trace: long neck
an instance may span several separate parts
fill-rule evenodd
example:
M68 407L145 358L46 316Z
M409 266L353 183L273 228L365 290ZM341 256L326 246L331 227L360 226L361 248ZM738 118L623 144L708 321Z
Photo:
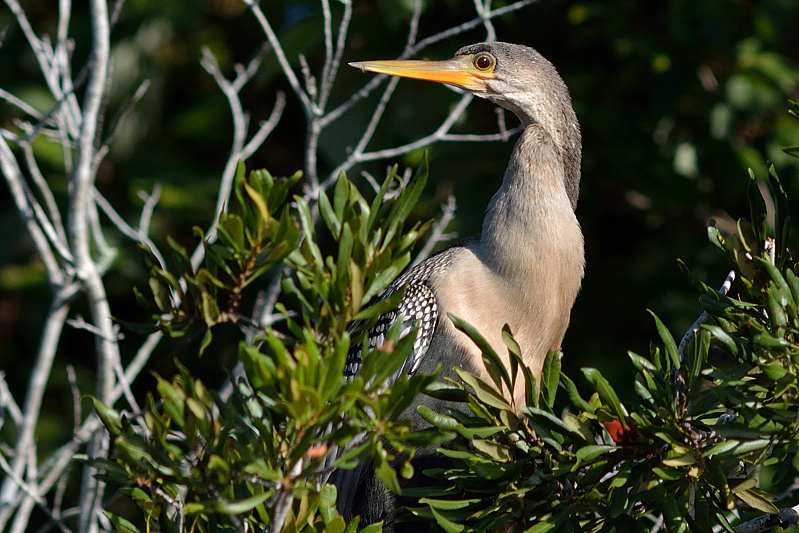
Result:
M527 276L541 266L542 259L561 257L560 250L578 244L582 252L582 240L565 179L565 172L562 151L550 134L538 123L528 125L516 144L501 185L489 204L483 224L480 243L483 260L503 276Z

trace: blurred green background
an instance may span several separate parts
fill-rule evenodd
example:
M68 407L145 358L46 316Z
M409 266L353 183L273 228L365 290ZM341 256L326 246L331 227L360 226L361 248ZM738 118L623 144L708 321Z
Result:
M534 46L556 65L570 88L583 131L583 176L578 214L586 237L587 271L565 343L565 370L573 376L579 366L598 366L615 384L630 383L625 350L645 351L655 332L647 308L659 314L675 334L680 336L700 311L689 278L675 261L682 257L698 278L717 286L725 277L722 259L706 240L705 224L712 216L724 227L745 213L746 166L763 175L771 161L779 168L791 197L799 199L797 162L784 156L780 147L799 143L799 123L786 114L786 100L799 96L799 9L795 0L697 2L682 0L645 2L613 0L598 2L541 1L495 21L499 39ZM137 193L160 183L163 190L151 233L160 245L168 234L192 246L191 226L208 224L231 137L231 123L225 98L199 64L201 46L210 46L229 75L235 62L246 62L263 41L263 34L240 0L198 0L192 1L128 0L113 36L113 80L110 109L117 109L143 79L151 79L151 89L130 116L99 173L98 186L130 222L137 219L142 202ZM50 295L43 272L5 187L0 188L0 365L16 398L21 401ZM430 147L431 185L415 216L434 217L450 191L457 197L458 211L453 227L462 237L479 231L484 208L499 183L513 143L445 144ZM250 164L283 176L302 167L305 132L303 115L271 55L242 96L256 123L268 117L277 90L287 91L289 105L278 127ZM403 81L369 148L397 146L434 130L458 97L442 86ZM87 332L66 330L53 373L38 434L41 454L67 437L72 423L65 365L75 365L83 392L93 390L93 343ZM410 0L357 1L345 61L397 57L406 39ZM301 51L317 71L324 59L319 3L266 1L261 2L294 62ZM0 29L6 28L0 55L0 85L44 110L51 104L21 31L5 7L0 12ZM130 287L144 283L144 264L134 245L109 227L107 233L121 251L106 279L114 314L123 321L147 320L135 301ZM358 138L372 112L377 93L333 126L321 140L320 173L332 170ZM233 359L235 343L218 342L200 362L190 354L161 349L154 356L150 368L169 376L176 355L210 383L218 383ZM472 1L426 1L419 34L423 37L474 17ZM57 146L40 139L35 147L62 207L66 204L66 183ZM497 127L493 106L476 100L455 131L492 133ZM37 31L53 33L56 20L52 2L24 1ZM449 57L459 46L484 40L480 29L429 47L424 57ZM83 4L76 4L72 26L77 38L76 63L84 61L90 22ZM344 67L332 98L334 106L369 79L364 74ZM126 330L122 354L129 359L144 336ZM0 121L8 126L16 111L2 103ZM145 373L135 385L140 392L151 388L154 380ZM414 152L399 163L416 164L421 155ZM364 169L383 174L384 162ZM342 6L333 2L334 15L339 18ZM72 314L89 315L79 304Z

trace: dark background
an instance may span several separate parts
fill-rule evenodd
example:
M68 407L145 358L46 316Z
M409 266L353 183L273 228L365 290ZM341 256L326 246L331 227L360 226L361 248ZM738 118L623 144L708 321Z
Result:
M697 278L718 286L726 274L723 258L706 242L706 222L714 216L725 229L746 212L746 167L763 176L770 161L777 166L792 197L797 197L797 164L781 152L783 146L799 143L799 122L786 114L787 99L799 97L799 7L794 0L641 2L614 0L599 2L540 2L495 21L499 39L534 46L554 63L569 85L583 132L583 176L578 214L586 237L587 272L565 343L565 371L574 376L580 366L597 366L628 396L633 393L625 350L645 351L655 332L646 308L655 311L678 337L700 312L690 279L676 261L683 258ZM129 0L112 38L114 74L110 109L117 109L144 77L153 80L149 92L127 122L99 173L98 186L130 221L136 220L142 203L136 193L160 182L164 191L153 222L153 238L163 247L167 234L192 247L191 226L206 226L212 215L220 173L228 154L232 128L225 98L199 64L201 46L211 46L228 75L234 62L246 62L263 41L263 34L241 2L234 0L165 1ZM21 401L50 295L42 269L5 187L0 192L0 364L15 397ZM451 144L430 147L431 181L415 216L435 217L448 192L456 194L459 210L453 227L462 237L479 231L484 208L499 183L513 143ZM271 55L242 96L255 121L267 118L277 90L286 90L289 104L279 126L250 164L283 176L302 167L305 121ZM93 391L93 341L85 331L65 330L38 430L40 454L67 438L72 424L66 365L75 365L83 393ZM369 148L393 147L433 131L458 97L442 86L403 81ZM345 61L397 57L405 43L410 1L357 1ZM0 28L8 28L0 54L0 86L47 110L51 102L23 36L5 7L0 12ZM322 61L321 11L317 2L269 2L262 3L293 61L302 51L317 70ZM108 226L108 234L120 251L106 279L114 314L121 320L142 321L148 318L135 301L130 287L144 284L144 264L134 245ZM170 376L176 355L210 383L218 383L233 359L235 343L216 342L200 362L187 350L160 348L149 368ZM357 139L372 111L377 94L341 120L321 139L320 174L330 171ZM474 17L472 2L448 0L426 3L419 34L423 37ZM41 138L35 147L62 207L66 205L66 185L58 147ZM456 132L494 132L496 117L492 105L476 100ZM39 33L52 32L56 21L52 2L24 2ZM461 46L484 39L480 29L428 48L424 57L445 58ZM331 101L334 105L369 79L363 73L344 67ZM77 5L72 27L77 37L76 66L85 59L89 20L84 7ZM127 361L144 336L127 330L121 349ZM140 393L153 387L154 379L145 372L135 386ZM16 111L0 103L0 121L7 125ZM416 164L421 153L412 153L399 163ZM385 163L367 167L380 176ZM72 313L89 316L79 304ZM340 16L341 6L333 2L334 16Z

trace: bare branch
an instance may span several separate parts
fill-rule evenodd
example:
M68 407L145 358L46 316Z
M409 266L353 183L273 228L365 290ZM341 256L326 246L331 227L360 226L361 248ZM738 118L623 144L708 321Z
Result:
M454 196L450 194L445 205L442 209L442 214L438 221L434 224L430 235L414 260L414 265L418 264L428 258L437 245L449 239L444 232L452 221L456 211L456 201Z
M8 388L5 378L4 373L0 371L0 410L2 410L3 416L7 412L16 426L20 426L22 422L22 414L20 409Z
M37 120L42 120L43 116L40 112L19 98L5 90L0 88L0 100L3 100Z
M262 48L253 60L248 64L247 68L239 69L236 77L232 82L225 78L220 69L217 60L208 48L203 48L201 65L214 79L228 101L233 122L233 138L230 154L223 170L213 219L206 233L207 238L210 242L215 238L218 221L225 208L231 191L236 168L240 160L245 160L260 147L279 121L285 106L285 98L282 93L278 93L275 104L268 120L260 126L258 131L249 142L246 141L248 121L239 98L239 92L255 73L266 48ZM192 254L191 261L195 268L200 264L204 256L205 247L199 244Z
M290 484L286 484L289 485L281 487L274 511L274 521L272 525L271 532L276 533L280 532L291 508L291 504L293 499L293 490ZM293 466L289 474L289 480L301 475L303 460L299 459Z
M110 128L110 132L96 152L93 164L96 169L100 164L107 154L118 133L120 126L146 94L149 89L151 81L148 78L142 81L134 92L121 108Z
M319 110L302 88L296 75L290 65L280 42L271 25L258 4L257 0L244 0L244 3L249 6L266 36L268 41L274 52L283 73L290 85L302 104L307 115L319 114Z
M93 416L87 418L73 436L72 440L61 447L42 463L38 486L40 494L46 494L59 480L75 458L75 454L79 448L97 432L101 425L97 417ZM161 332L155 332L149 336L139 349L133 360L129 364L125 371L125 376L128 383L132 383L143 369L155 349L163 336ZM31 498L27 494L12 501L8 508L12 509L19 508L18 515L18 520L24 508L28 508L28 515ZM111 400L107 405L112 405L122 396L123 388L121 384L117 384L112 393Z
M324 74L320 89L319 107L323 110L326 108L334 83L339 71L348 33L353 11L352 1L347 0L344 4L344 10L341 21L339 25L335 53L332 58L326 56L325 67L326 77Z
M492 41L496 40L496 32L491 19L486 17L487 13L489 13L491 0L474 0L475 9L481 19L483 24L486 29L486 41Z
M140 226L138 230L129 225L116 211L107 199L95 188L93 191L94 201L117 229L124 235L134 241L145 245L150 251L159 263L160 267L166 270L166 263L164 258L159 249L146 233L142 232L142 219L140 219ZM149 208L146 202L142 212L142 217L144 217L146 208Z
M735 529L735 533L760 533L778 527L783 528L787 528L793 525L799 524L799 504L791 508L785 508L776 513L772 513L761 516L738 525Z
M286 105L286 98L283 92L276 93L274 106L270 114L266 121L261 122L258 129L240 152L240 159L245 160L249 159L263 144L279 122Z
M37 493L36 489L28 485L26 482L13 472L10 466L1 453L0 455L0 467L10 481L12 482L32 499L48 516L52 520L57 523L62 531L70 531L59 518L52 514L45 500ZM15 522L15 526L11 529L12 533L18 531L18 526ZM22 533L24 530L19 530Z
M325 60L322 73L322 83L327 85L327 81L330 76L330 67L331 69L334 53L333 44L332 15L329 0L321 0L322 11L323 15L323 28L325 51Z
M105 334L100 329L88 322L80 315L75 315L77 317L67 320L67 324L73 328L86 331L94 335L102 337ZM119 330L119 326L115 325L114 328L114 336L108 340L117 341L123 339L124 335Z
M416 56L422 51L432 45L473 29L490 20L521 9L538 1L539 0L519 0L496 10L490 11L470 20L420 40L405 50L398 59L405 59ZM373 77L360 89L354 93L344 102L324 115L321 123L326 126L346 114L349 110L371 94L381 83L388 78L384 75Z
M300 64L300 70L306 87L306 91L311 99L315 101L318 95L316 79L311 72L310 67L305 56L301 54L297 57Z
M31 178L34 184L43 198L47 209L47 216L52 223L61 242L66 246L67 244L67 239L60 212L52 192L45 179L35 159L31 143L24 142L20 146L24 155L24 159L28 168Z
M519 0L501 8L485 13L482 15L458 25L428 37L421 40L409 51L409 55L415 55L431 45L468 31L494 18L499 17L518 10L537 2L539 0Z
M14 480L23 478L28 449L33 445L35 428L40 414L42 401L55 356L59 338L69 310L69 304L62 289L52 302L47 316L45 320L39 348L29 380L14 452L13 462L0 491L0 530L4 529L13 509L10 503L16 496L18 485Z
M702 312L700 315L689 328L684 335L681 340L678 347L678 352L682 358L690 340L696 333L701 325L709 318L708 312ZM730 288L736 277L735 270L729 272L718 292L722 295L726 295Z
M92 36L91 66L85 94L74 172L71 178L69 233L76 264L77 275L83 282L91 312L93 324L102 331L103 336L94 336L98 355L96 393L99 400L109 404L114 385L114 366L120 357L117 341L113 341L113 323L104 285L91 253L89 224L95 177L94 164L96 151L94 143L100 118L99 114L107 85L110 48L110 27L106 0L91 0L90 5ZM82 482L80 524L81 531L94 530L98 503L104 489L104 484L95 479L90 468L85 468ZM103 435L96 435L89 447L89 456L93 457L104 453L105 439Z
M47 271L51 285L61 285L65 280L58 263L47 239L37 223L34 211L29 202L29 196L25 192L25 183L16 160L6 141L0 135L0 168L6 179L17 209L20 214L37 251L44 264Z
M58 71L55 65L56 61L53 53L45 42L38 37L30 24L24 11L16 0L3 0L12 12L28 42L33 52L49 90L57 100L61 100L64 96L63 92L58 82ZM64 114L64 118L71 132L76 132L79 121L79 113L77 102L70 102Z
M155 208L160 200L161 192L161 186L157 183L153 188L152 192L148 194L143 191L138 191L139 198L143 200L144 204L140 215L137 233L141 236L146 237L149 233L152 218Z
M73 413L73 432L78 430L82 419L81 396L77 381L77 377L73 366L68 364L66 370L71 394Z

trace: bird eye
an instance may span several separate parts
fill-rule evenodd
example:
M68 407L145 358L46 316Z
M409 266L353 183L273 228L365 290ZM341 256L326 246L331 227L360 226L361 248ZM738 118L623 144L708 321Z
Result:
M485 52L477 55L474 60L473 64L478 70L485 71L492 69L494 66L496 61L494 57L490 54Z

